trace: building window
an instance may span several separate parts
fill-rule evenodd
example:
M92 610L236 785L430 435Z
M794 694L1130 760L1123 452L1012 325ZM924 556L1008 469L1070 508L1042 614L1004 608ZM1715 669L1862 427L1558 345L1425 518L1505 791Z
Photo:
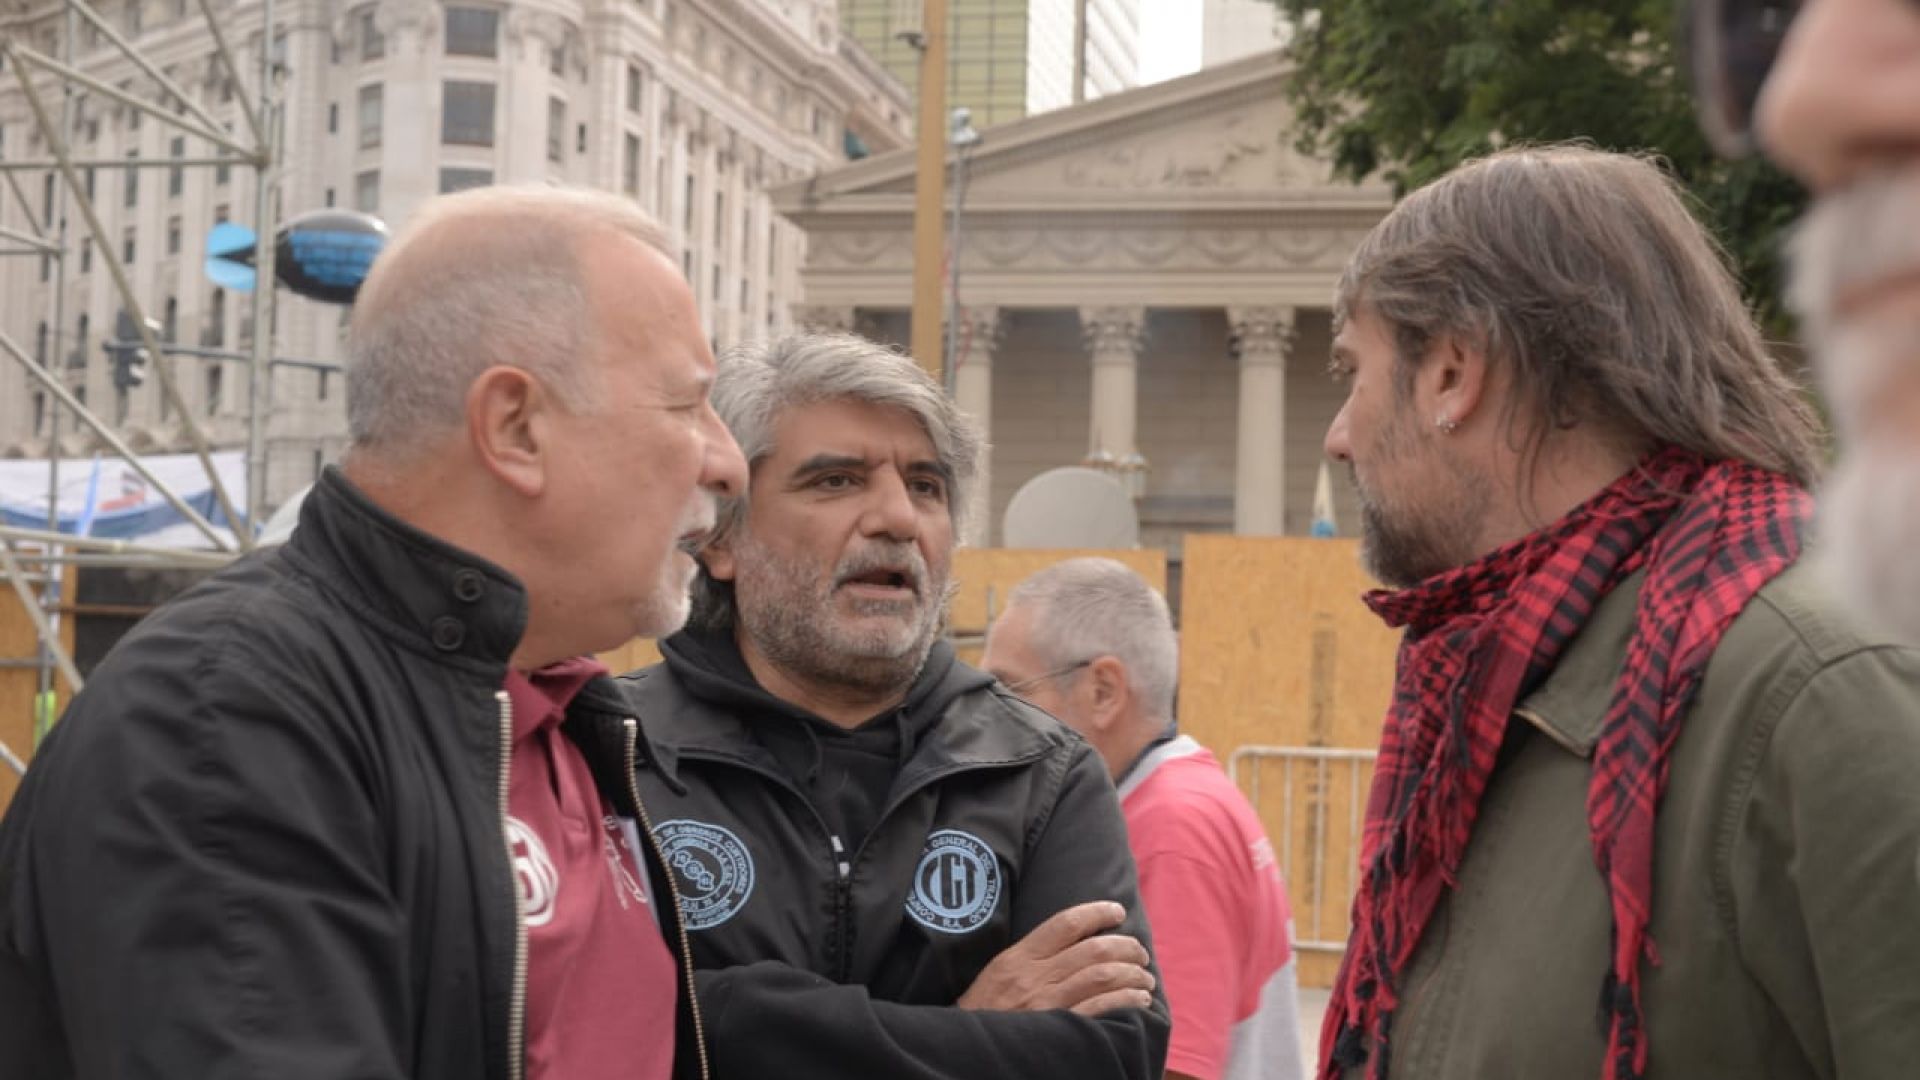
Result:
M439 173L439 192L445 194L489 185L493 183L493 173L491 169L468 168L442 168Z
M49 325L44 319L38 323L36 334L35 357L37 362L44 366L47 361L49 344L50 330Z
M358 94L358 145L362 150L380 147L382 140L383 110L383 87L379 83L360 87Z
M642 104L643 81L640 69L637 65L628 64L626 68L626 108L630 111L637 112L641 110Z
M88 313L81 313L76 320L76 347L68 357L68 368L73 369L83 369L87 366L90 341L90 319Z
M176 198L182 194L184 183L184 168L178 165L169 168L168 191L169 196ZM170 141L169 156L177 161L185 156L185 137L176 137Z
M223 347L225 340L225 324L226 290L215 288L211 294L207 324L203 333L203 344L209 347Z
M690 247L694 239L694 227L696 192L696 179L690 172L685 179L683 206L683 233Z
M360 13L358 20L360 47L360 57L363 62L383 59L385 43L384 36L377 25L375 8L371 5Z
M79 269L82 274L90 273L92 261L92 240L90 236L81 238Z
M580 123L576 129L576 152L582 154L586 153L587 147L588 128L585 123Z
M725 193L721 191L716 191L714 198L712 229L713 242L716 252L723 252L725 244Z
M327 187L324 191L324 206L330 208L335 206L336 200L336 195L334 187Z
M564 44L554 46L550 53L550 73L555 76L560 76L564 75L566 60L566 53Z
M33 435L38 436L43 435L45 428L46 404L46 394L42 391L36 391L33 396Z
M214 220L216 223L223 222L230 220L230 207L226 204L218 204L214 210Z
M123 231L123 243L121 255L122 264L127 267L131 267L135 263L136 247L136 230L130 226Z
M84 175L84 183L87 199L91 202L97 202L96 189L96 182L97 168L86 168Z
M328 107L328 113L327 130L329 134L336 134L338 130L339 110L338 103L330 103Z
M550 98L547 132L547 157L550 162L562 162L564 155L564 134L566 123L566 102L559 98Z
M624 137L622 164L622 188L625 194L633 198L638 198L640 187L640 166L642 150L641 136L628 132Z
M485 82L450 81L444 84L443 105L442 143L455 145L493 146L494 139L495 85Z
M224 364L218 361L207 363L205 371L205 414L209 417L215 416L219 410L224 378Z
M167 220L166 243L166 255L176 255L180 253L182 230L182 218L178 215L173 215Z
M177 341L178 302L176 297L168 296L164 306L164 315L162 329L163 340L170 343Z
M445 11L446 55L492 58L498 55L498 37L499 11L492 8L448 6Z
M224 187L230 182L230 168L228 164L222 163L216 167L215 180L216 185ZM228 134L232 134L232 124L229 122L222 126ZM226 156L227 151L221 150L221 157Z
M129 167L124 170L125 178L123 182L123 206L128 208L136 207L139 196L139 170L134 167ZM139 155L137 150L129 150L125 156L130 162L138 159Z
M380 174L378 169L361 172L356 176L355 187L355 209L369 214L377 213L379 205Z

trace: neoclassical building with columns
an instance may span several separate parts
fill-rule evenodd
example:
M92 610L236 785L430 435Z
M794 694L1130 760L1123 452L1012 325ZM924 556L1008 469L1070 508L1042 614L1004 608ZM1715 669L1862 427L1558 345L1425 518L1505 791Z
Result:
M968 163L959 260L961 295L953 386L961 405L986 423L992 443L988 503L975 543L996 544L1006 504L1021 484L1047 469L1099 456L1145 458L1141 542L1174 550L1185 532L1288 534L1308 531L1323 436L1344 395L1327 377L1332 294L1351 250L1392 205L1388 188L1333 180L1326 165L1294 152L1294 124L1282 88L1287 63L1272 51L1179 79L985 130ZM910 338L913 166L910 149L881 155L774 189L774 207L807 233L798 323L848 329L901 345ZM1335 471L1336 519L1343 535L1358 527L1346 471Z

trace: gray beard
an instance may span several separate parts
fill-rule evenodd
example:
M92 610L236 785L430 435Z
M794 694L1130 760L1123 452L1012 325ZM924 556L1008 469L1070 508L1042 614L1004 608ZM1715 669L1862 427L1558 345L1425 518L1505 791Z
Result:
M946 580L934 580L929 573L921 573L921 595L912 602L857 601L856 613L906 615L906 621L891 627L857 629L836 625L834 588L830 579L821 592L808 569L789 564L756 545L742 532L735 548L739 568L733 596L739 628L769 662L800 682L844 688L875 697L902 694L914 683L941 631L950 588Z
M1920 535L1920 452L1893 447L1851 448L1831 472L1820 494L1820 531L1813 557L1819 574L1835 589L1844 608L1872 628L1891 633L1909 643L1920 645Z

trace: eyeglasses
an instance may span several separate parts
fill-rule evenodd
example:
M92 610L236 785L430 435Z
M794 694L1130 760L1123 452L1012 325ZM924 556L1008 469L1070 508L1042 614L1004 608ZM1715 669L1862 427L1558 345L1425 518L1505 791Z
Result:
M1050 680L1072 674L1090 665L1095 658L1087 658L1055 670L1007 685L1006 689L1017 695L1024 695L1025 691Z
M1723 155L1734 159L1751 153L1755 147L1754 112L1760 95L1801 4L1801 0L1691 0L1683 29L1690 76L1702 127L1713 147Z

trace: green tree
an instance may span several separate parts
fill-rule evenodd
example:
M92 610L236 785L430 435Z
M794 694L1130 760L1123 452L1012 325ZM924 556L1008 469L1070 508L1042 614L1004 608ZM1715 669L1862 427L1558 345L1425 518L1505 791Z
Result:
M1288 93L1297 111L1301 150L1331 157L1338 174L1352 180L1379 173L1404 194L1445 173L1462 161L1512 143L1586 139L1603 148L1657 152L1697 200L1697 209L1729 252L1752 306L1774 334L1788 329L1780 300L1780 243L1805 202L1797 184L1757 157L1730 163L1713 154L1697 126L1687 83L1675 0L1272 0L1296 29L1291 48L1296 63Z

